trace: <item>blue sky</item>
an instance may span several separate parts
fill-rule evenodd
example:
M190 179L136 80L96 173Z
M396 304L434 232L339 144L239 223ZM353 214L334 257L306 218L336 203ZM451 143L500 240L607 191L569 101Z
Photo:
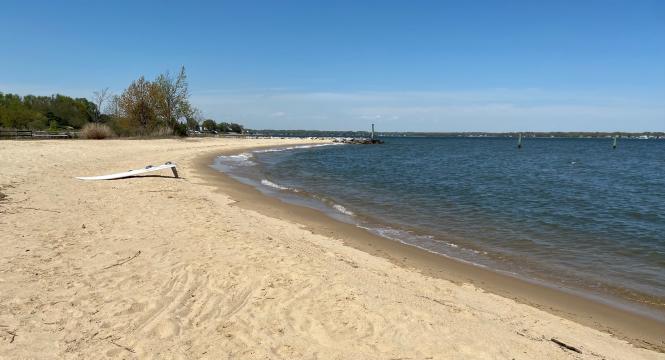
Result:
M235 2L177 1L3 1L0 13L0 92L59 94L90 97L93 91L108 86L117 94L141 74L149 78L167 70L176 71L182 63L187 69L193 101L207 116L222 121L238 121L252 128L365 129L373 122L382 130L439 131L586 130L665 131L665 1L364 1L239 1Z

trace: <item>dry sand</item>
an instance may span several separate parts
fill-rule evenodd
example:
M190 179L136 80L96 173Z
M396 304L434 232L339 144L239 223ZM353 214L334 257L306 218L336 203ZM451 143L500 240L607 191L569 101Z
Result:
M235 205L233 199L196 167L198 159L216 153L258 146L287 145L296 140L172 139L162 140L63 141L0 141L0 194L0 246L0 358L210 358L433 359L452 358L511 359L558 358L593 359L665 359L665 354L632 346L624 340L507 298L488 293L475 286L432 277L344 244L344 240L313 233L302 225ZM72 176L98 175L167 161L176 161L182 179L154 176L102 182L82 182ZM580 349L581 354L555 344L552 337Z

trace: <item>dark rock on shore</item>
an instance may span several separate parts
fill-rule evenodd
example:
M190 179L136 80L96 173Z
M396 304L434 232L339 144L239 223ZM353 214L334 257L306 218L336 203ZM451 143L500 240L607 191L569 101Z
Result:
M381 144L385 143L383 141L378 139L364 138L337 138L333 140L333 142L349 144Z

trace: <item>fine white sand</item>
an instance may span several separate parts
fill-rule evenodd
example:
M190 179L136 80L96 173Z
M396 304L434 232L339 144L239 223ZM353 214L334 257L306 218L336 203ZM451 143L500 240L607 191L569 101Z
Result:
M0 141L0 194L0 237L0 358L87 358L195 358L418 359L472 358L477 359L665 359L665 354L639 349L610 335L476 288L430 277L344 245L341 240L313 234L297 224L234 206L231 198L213 187L194 168L195 159L211 152L292 143L298 140L171 139L163 140L53 141ZM167 161L176 161L182 179L173 179L168 170L159 176L110 181L92 182L77 181L74 176L100 175ZM581 354L562 348L550 339L554 338L581 349Z

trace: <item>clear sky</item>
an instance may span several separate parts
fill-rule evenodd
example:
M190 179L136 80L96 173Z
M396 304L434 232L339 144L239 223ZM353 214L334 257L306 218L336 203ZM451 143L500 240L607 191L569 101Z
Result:
M235 1L25 1L3 0L0 9L0 92L53 94L90 97L94 90L109 87L117 94L141 74L149 78L167 70L177 71L181 63L187 67L193 103L207 116L220 121L240 122L251 128L329 129L367 129L373 121L380 130L440 131L581 130L665 131L665 0L545 1Z

